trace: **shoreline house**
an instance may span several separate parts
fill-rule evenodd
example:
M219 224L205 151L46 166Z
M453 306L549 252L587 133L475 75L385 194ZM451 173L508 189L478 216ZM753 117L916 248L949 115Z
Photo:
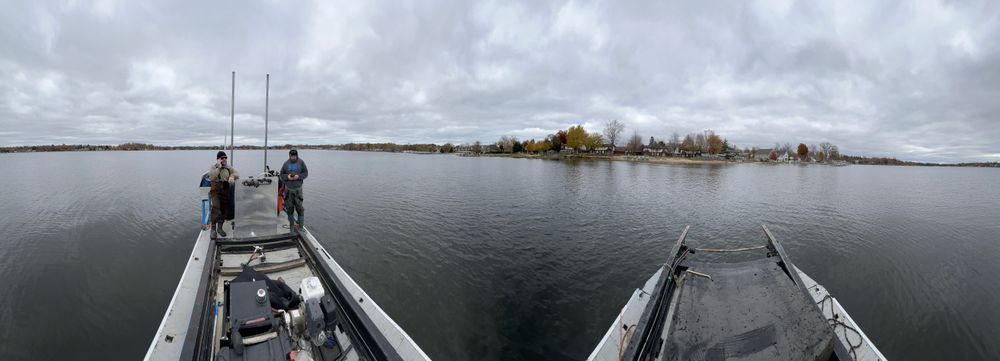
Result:
M604 155L611 155L613 154L616 147L614 145L608 144L604 144L603 146L597 147L590 151L591 154Z
M672 150L666 146L654 146L650 147L645 145L643 148L643 155L662 157L669 156L673 154Z
M769 161L769 155L774 150L769 148L763 149L765 148L759 148L761 149L756 149L754 153L753 154L753 160L762 162Z
M629 155L632 153L628 151L628 147L626 146L614 146L613 153L615 155Z

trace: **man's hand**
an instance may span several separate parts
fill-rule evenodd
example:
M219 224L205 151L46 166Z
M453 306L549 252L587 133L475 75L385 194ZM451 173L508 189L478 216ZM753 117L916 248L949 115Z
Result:
M222 166L223 160L220 158L218 158L216 162L216 166L220 168L222 168Z
M235 177L234 176L230 176L228 179L228 180L230 183L234 183L235 179Z

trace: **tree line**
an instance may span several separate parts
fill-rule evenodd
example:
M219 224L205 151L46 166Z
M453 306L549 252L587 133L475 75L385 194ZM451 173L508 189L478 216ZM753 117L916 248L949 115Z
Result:
M572 126L565 130L560 130L539 140L533 139L522 141L513 136L503 136L494 144L497 151L504 153L543 153L549 151L559 152L565 149L582 152L599 150L604 151L625 150L632 153L641 153L645 148L660 149L667 149L673 151L682 151L687 154L694 153L721 154L738 150L724 138L710 130L698 133L690 133L682 138L676 131L670 137L658 139L652 136L646 142L636 129L626 140L622 138L625 128L625 124L618 120L611 120L604 124L604 128L599 131L588 131L581 125Z

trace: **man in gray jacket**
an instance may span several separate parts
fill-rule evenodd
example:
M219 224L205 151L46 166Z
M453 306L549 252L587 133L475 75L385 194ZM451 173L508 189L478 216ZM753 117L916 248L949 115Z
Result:
M289 153L289 159L285 161L280 171L280 178L285 186L284 196L284 206L289 222L289 227L292 232L297 233L299 228L304 224L302 183L308 177L308 170L306 164L298 157L298 153L296 149L291 149ZM293 214L297 214L297 218Z

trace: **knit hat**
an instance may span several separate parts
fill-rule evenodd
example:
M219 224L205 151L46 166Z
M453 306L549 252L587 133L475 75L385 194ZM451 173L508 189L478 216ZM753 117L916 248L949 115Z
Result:
M294 148L289 151L289 156L295 155L296 157L298 154L297 149L294 149Z
M227 157L226 153L223 151L219 151L217 154L217 159L220 159L224 157Z

